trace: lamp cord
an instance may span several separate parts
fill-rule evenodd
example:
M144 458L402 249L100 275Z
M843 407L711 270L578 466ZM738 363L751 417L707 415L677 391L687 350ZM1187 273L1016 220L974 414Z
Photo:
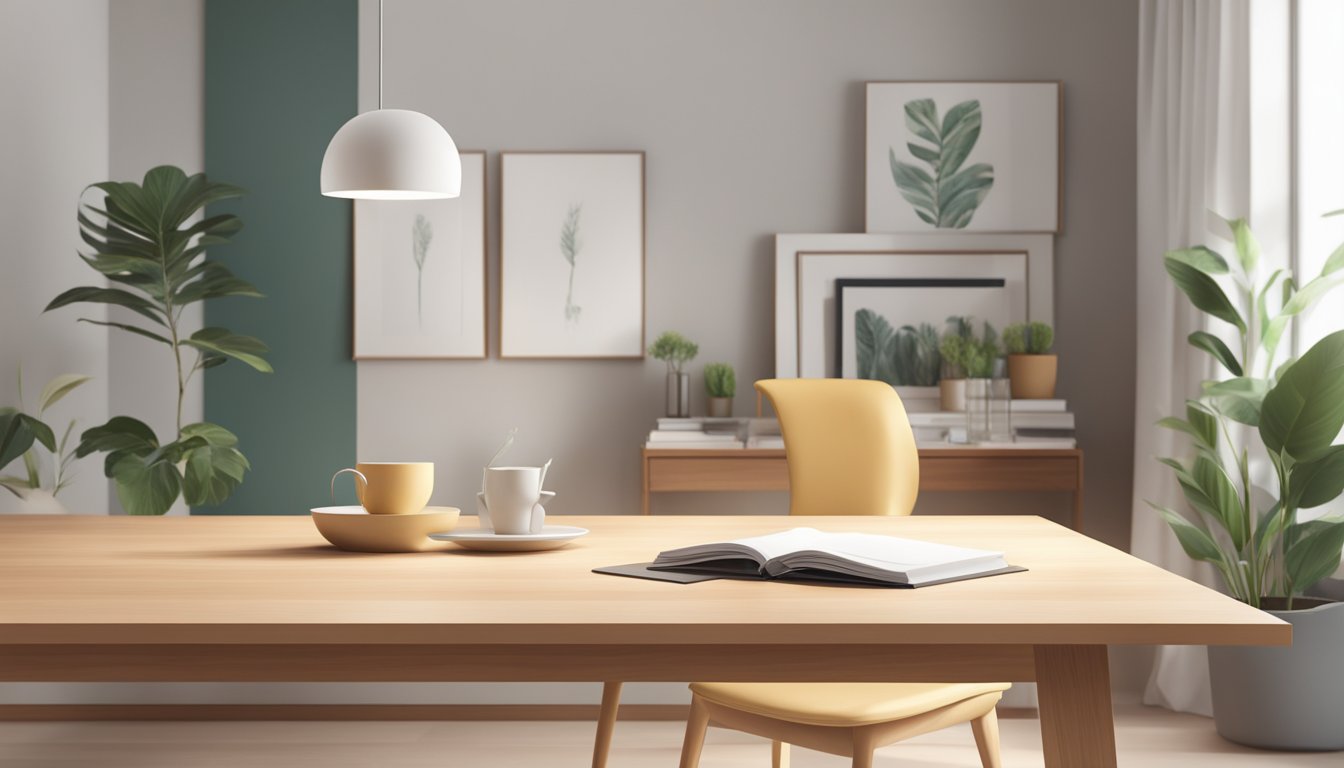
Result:
M378 87L378 109L381 110L383 105L383 70L384 66L383 59L383 0L379 0L379 22L378 26L379 38L379 52Z

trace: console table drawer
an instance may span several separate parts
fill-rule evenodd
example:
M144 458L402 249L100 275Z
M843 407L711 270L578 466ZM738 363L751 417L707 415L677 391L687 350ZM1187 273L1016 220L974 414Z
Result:
M678 457L661 457L648 460L648 485L650 491L786 491L789 487L787 462L781 458L744 458L728 462L720 458Z

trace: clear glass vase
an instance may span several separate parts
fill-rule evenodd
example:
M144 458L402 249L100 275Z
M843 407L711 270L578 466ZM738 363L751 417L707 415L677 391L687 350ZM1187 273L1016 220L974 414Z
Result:
M1010 407L1011 399L1010 381L1005 378L990 379L967 379L966 385L967 442L1011 442L1012 436Z

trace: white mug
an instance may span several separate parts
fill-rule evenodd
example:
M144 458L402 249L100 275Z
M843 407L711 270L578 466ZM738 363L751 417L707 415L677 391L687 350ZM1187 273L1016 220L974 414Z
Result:
M485 469L484 490L478 496L478 511L481 527L492 529L496 534L515 535L541 532L545 517L544 504L554 498L554 492L540 491L541 467L490 467Z

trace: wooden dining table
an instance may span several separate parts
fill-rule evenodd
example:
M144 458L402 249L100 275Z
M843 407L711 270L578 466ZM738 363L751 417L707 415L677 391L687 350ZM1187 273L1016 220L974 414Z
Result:
M533 553L481 553L454 548L413 554L374 555L336 551L301 517L70 517L0 517L0 682L13 681L849 681L1036 681L1045 764L1053 768L1105 768L1117 764L1107 663L1109 645L1156 644L1288 645L1292 628L1276 618L1049 521L1034 517L687 517L599 516L559 518L592 531L560 550ZM863 588L732 580L680 584L595 574L594 567L648 561L663 549L759 534L796 526L879 533L1000 551L1027 571L916 589Z

